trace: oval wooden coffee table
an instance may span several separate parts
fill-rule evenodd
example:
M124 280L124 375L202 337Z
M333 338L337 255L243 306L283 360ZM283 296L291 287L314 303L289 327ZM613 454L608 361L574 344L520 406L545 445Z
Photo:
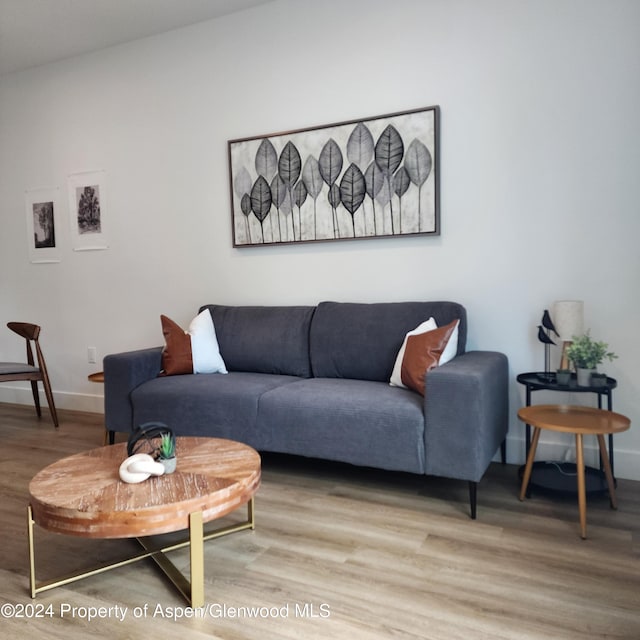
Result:
M575 434L576 444L576 459L578 496L581 537L586 539L586 500L585 469L583 447L583 435L596 435L603 467L608 486L611 508L617 508L614 481L604 439L604 434L614 434L629 430L630 420L624 415L605 410L581 406L563 405L532 405L520 409L517 414L520 420L534 427L533 437L525 468L519 497L521 501L525 498L531 474L541 429Z
M254 527L254 496L261 482L260 455L250 447L234 441L212 438L178 437L176 441L177 469L173 474L150 478L139 484L126 484L119 479L119 466L127 456L125 443L102 447L61 459L36 474L29 485L30 503L28 510L31 596L35 597L37 593L149 557L155 561L194 608L204 605L203 541ZM37 585L35 571L34 523L49 531L88 538L136 538L145 551L127 559ZM226 515L245 504L249 507L246 521L203 533L203 524ZM189 583L164 553L189 545L191 572ZM147 536L179 531L185 529L189 531L188 539L163 548L155 548Z

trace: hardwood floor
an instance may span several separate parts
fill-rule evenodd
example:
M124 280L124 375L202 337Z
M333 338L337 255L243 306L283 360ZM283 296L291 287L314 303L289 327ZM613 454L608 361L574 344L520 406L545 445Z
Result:
M493 464L478 488L478 520L469 519L467 483L376 471L273 455L263 455L263 482L256 498L256 529L205 543L205 608L195 617L172 618L189 613L176 591L147 560L39 594L35 601L29 597L26 516L29 480L39 469L64 456L103 444L101 415L60 411L60 429L56 431L47 415L38 420L32 407L0 404L0 474L0 638L122 638L323 639L327 638L352 640L392 638L445 640L640 639L640 482L618 479L618 511L611 510L605 496L587 498L587 541L580 540L577 500L536 495L520 503L516 467ZM38 581L48 579L131 553L133 542L126 540L89 540L52 534L36 527ZM177 567L188 572L187 549L170 554Z

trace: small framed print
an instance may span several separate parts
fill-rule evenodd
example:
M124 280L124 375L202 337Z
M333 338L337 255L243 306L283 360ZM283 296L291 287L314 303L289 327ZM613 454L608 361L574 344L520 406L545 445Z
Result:
M55 188L29 190L25 192L27 235L29 259L32 263L53 263L60 262L61 256L60 248L59 203L59 189Z
M107 203L106 192L106 176L104 171L76 173L68 177L68 191L70 215L72 246L75 251L99 250L108 249L108 244L106 229Z

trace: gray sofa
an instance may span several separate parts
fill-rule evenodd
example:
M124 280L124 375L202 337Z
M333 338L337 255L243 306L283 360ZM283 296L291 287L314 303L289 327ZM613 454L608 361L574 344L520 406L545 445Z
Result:
M178 435L211 436L241 440L259 451L284 453L343 462L361 466L451 478L469 482L471 517L476 518L476 487L500 446L504 461L508 417L508 362L504 354L490 351L465 352L467 321L465 307L453 302L347 303L323 302L316 306L263 307L207 305L213 320L221 354L230 373L160 376L162 347L108 355L104 358L106 428L111 432L127 432L144 422L159 421L171 426ZM427 374L425 396L388 383L404 335L432 316L440 327L458 318L457 356Z

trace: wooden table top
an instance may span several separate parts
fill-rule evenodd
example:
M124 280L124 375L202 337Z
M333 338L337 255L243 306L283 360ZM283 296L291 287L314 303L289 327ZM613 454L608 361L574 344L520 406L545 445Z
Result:
M630 419L621 414L605 410L582 406L564 405L533 405L521 408L518 412L518 417L524 422L533 426L553 431L575 433L573 434L593 435L623 432L630 428Z
M138 484L126 484L119 479L119 466L127 456L125 443L102 447L64 458L48 466L35 475L29 486L30 498L34 521L40 526L54 532L90 538L115 538L138 537L171 532L189 528L189 513L203 511L203 523L226 515L249 501L259 488L261 475L260 456L255 450L243 444L229 440L212 438L178 437L176 441L177 470L172 474L150 478Z

